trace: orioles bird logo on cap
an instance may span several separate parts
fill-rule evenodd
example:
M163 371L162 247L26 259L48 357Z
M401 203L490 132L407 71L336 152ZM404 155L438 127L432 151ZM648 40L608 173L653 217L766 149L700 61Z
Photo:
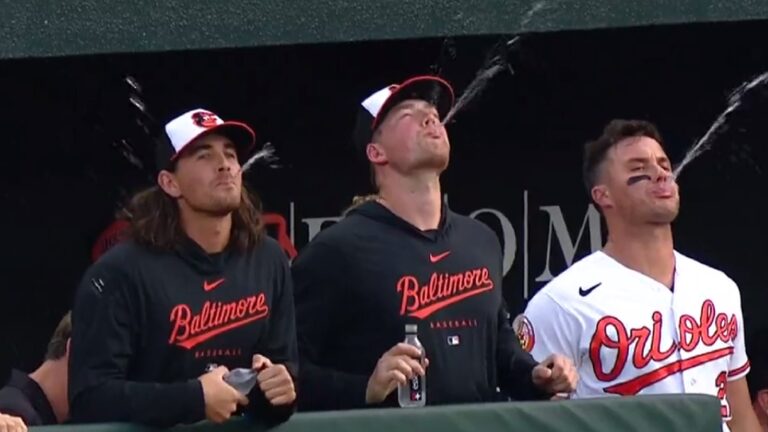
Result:
M199 111L192 114L192 119L195 124L200 127L207 128L213 127L217 125L217 116L211 112L203 111Z

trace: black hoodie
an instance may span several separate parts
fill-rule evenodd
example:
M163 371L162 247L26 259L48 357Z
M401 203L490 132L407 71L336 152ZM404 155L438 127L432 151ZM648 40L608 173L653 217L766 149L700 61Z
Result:
M531 372L536 363L522 348L510 325L502 297L502 256L499 241L490 228L470 218L453 213L444 207L439 229L422 232L375 201L362 205L338 223L320 233L302 252L292 266L295 289L299 351L301 361L299 410L346 409L364 407L367 382L380 356L404 338L404 323L418 323L418 336L430 361L426 377L427 405L500 400L497 385L515 399L538 399L548 396L533 387ZM394 406L398 403L395 390L383 405Z
M88 269L78 289L72 313L73 328L69 368L69 394L72 422L133 422L162 427L205 420L205 407L201 382L196 378L205 373L208 364L250 368L253 354L262 354L276 364L285 364L293 374L298 373L292 286L287 259L275 241L267 237L247 254L229 250L210 256L190 238L173 253L153 252L132 242L118 244ZM250 405L245 411L259 420L269 423L288 419L294 406L272 407L256 385L249 395Z

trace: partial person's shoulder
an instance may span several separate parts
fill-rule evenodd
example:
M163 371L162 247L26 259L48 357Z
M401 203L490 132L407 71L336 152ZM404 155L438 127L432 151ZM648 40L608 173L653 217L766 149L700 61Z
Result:
M321 231L302 248L301 248L291 264L294 275L302 275L304 270L312 269L313 271L323 269L328 270L329 267L339 265L343 260L343 251L350 248L350 246L353 242L355 227L347 220L350 216Z
M297 259L311 255L320 254L325 256L330 255L340 255L343 250L347 249L356 241L356 237L359 237L359 231L360 229L356 220L361 218L350 216L335 223L331 226L322 230L313 237L299 252Z
M357 246L368 242L375 241L383 236L381 228L381 222L374 219L360 211L360 210L373 205L373 203L366 203L351 211L345 216L330 226L321 230L303 249L299 256L305 251L323 251L324 254L332 254L337 255L342 254L346 251L357 251Z
M263 255L266 260L272 261L278 263L282 263L288 261L285 252L276 239L266 234L265 233L260 240L256 248L259 253Z
M737 294L739 290L735 281L722 271L705 264L687 256L675 250L675 267L677 273L683 276L699 281L704 285L720 289L732 291Z
M151 258L153 253L146 248L138 244L131 240L125 240L112 247L97 260L93 263L92 267L97 268L103 268L118 269L128 271L138 263Z
M336 222L332 223L332 225L320 230L307 245L323 245L323 247L332 247L335 245L341 245L352 240L356 232L360 231L368 223L368 219L353 213L343 218Z
M88 267L82 276L80 288L78 293L87 297L102 298L109 293L123 293L135 291L141 285L137 282L142 279L141 267L151 260L157 259L154 253L130 240L126 240L113 247Z
M29 400L21 390L12 386L6 386L0 389L0 413L14 416L22 418L28 426L31 425L39 424L39 422L35 422L34 418L36 415L34 408Z
M500 245L499 238L492 228L485 223L469 216L460 214L449 210L450 214L452 228L460 230L470 235L477 240L487 242L497 247Z

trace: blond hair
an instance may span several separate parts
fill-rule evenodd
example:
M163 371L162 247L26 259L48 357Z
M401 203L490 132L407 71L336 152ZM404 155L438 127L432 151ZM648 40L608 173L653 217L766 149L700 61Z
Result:
M365 203L378 200L379 197L378 194L369 194L367 195L358 195L354 196L350 205L342 212L342 216L347 216L349 212L360 206Z

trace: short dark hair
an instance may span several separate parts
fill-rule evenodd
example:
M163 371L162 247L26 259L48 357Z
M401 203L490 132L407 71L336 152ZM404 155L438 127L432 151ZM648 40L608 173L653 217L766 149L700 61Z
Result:
M591 197L591 190L595 186L600 166L605 159L609 150L624 139L632 137L646 137L654 139L663 146L663 142L660 134L656 126L648 121L640 120L635 120L613 119L604 128L601 136L594 140L587 143L584 148L583 163L583 179L587 192Z
M67 343L71 336L72 331L71 316L71 312L67 312L60 321L53 334L48 344L45 356L45 360L57 360L63 358L67 351Z

